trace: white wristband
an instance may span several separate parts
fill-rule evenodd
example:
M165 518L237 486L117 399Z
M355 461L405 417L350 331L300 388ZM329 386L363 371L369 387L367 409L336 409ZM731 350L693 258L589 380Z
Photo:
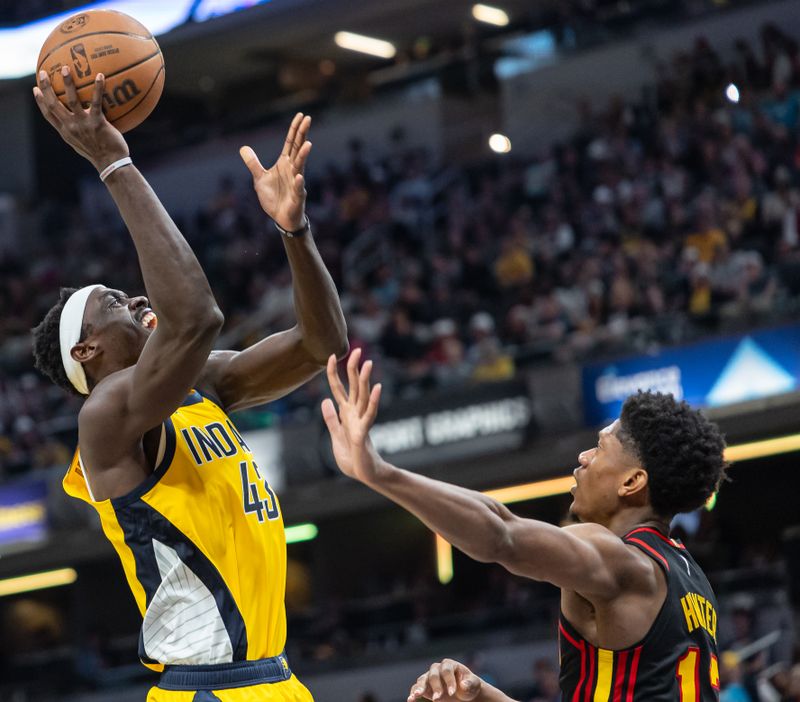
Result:
M113 162L100 172L99 176L101 181L105 182L105 181L109 175L118 169L127 165L132 165L132 160L130 156L128 156Z

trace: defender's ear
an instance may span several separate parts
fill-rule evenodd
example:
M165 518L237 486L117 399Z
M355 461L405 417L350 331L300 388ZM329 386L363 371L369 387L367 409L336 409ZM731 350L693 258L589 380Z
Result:
M646 471L642 467L638 467L628 472L623 482L618 489L618 495L621 497L627 497L639 494L645 494L649 483L649 477Z

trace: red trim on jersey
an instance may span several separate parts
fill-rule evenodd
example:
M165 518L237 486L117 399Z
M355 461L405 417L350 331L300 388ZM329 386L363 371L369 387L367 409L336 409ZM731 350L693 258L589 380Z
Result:
M634 691L638 669L640 655L642 650L642 646L638 646L633 652L633 656L631 665L631 669L628 681L628 687L626 699L626 702L632 702L633 700Z
M561 621L559 621L559 630L570 643L576 648L583 651L583 643L575 640L566 630Z
M613 702L622 702L622 689L624 681L626 664L627 664L628 651L623 651L618 654L617 667L612 698Z
M626 540L627 543L634 543L639 545L643 547L661 562L662 562L667 571L671 570L665 557L648 544L640 539L631 538Z
M585 646L582 644L580 648L581 652L581 676L574 692L573 698L573 702L580 702L580 696L581 686L585 683L586 669L586 655Z
M668 538L662 533L654 528L646 527L640 527L630 532L624 537L625 539L634 534L640 532L648 532L654 534L666 543L674 547L685 550L685 546L681 543L673 539Z
M584 696L584 702L590 702L592 690L594 685L595 669L596 648L586 642L588 647L589 667L590 671Z
M573 695L572 702L580 702L580 691L585 679L586 673L586 656L585 641L576 641L566 630L561 621L559 621L559 631L574 647L580 651L581 657L581 674Z

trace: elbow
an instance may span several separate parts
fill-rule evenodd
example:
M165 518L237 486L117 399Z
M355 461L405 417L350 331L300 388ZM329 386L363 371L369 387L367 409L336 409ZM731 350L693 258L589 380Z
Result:
M214 301L210 306L203 308L202 312L195 316L192 325L193 331L199 335L213 334L215 336L220 332L225 320L224 315Z
M182 327L183 335L188 343L194 342L205 343L210 339L212 340L217 337L224 323L224 316L221 310L214 304L210 307L206 307L199 313L191 316Z
M323 368L327 365L328 359L332 354L336 356L337 360L341 360L348 355L350 348L346 333L346 329L331 335L322 342L313 343L310 339L303 339L303 345L311 358L315 364Z
M508 568L507 564L514 560L515 544L513 536L506 521L498 515L492 514L484 528L486 536L479 548L469 554L476 560L486 563L496 563Z
M496 532L493 545L493 556L490 561L500 564L508 570L514 573L514 565L517 560L517 551L515 541L509 530L504 523Z
M343 331L336 340L332 346L332 351L330 352L336 355L337 360L343 360L348 354L350 350L350 345L345 331Z
M350 346L347 334L347 326L343 317L331 330L326 339L324 357L321 364L326 365L329 357L333 354L340 361L347 357L350 350Z
M225 319L224 315L220 308L215 303L209 311L206 321L208 327L218 333L224 325Z

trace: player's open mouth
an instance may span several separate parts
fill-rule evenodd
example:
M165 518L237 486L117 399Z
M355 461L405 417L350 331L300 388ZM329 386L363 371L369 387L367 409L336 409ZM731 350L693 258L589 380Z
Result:
M151 310L147 310L142 316L140 320L140 324L147 329L151 330L157 328L157 315Z

